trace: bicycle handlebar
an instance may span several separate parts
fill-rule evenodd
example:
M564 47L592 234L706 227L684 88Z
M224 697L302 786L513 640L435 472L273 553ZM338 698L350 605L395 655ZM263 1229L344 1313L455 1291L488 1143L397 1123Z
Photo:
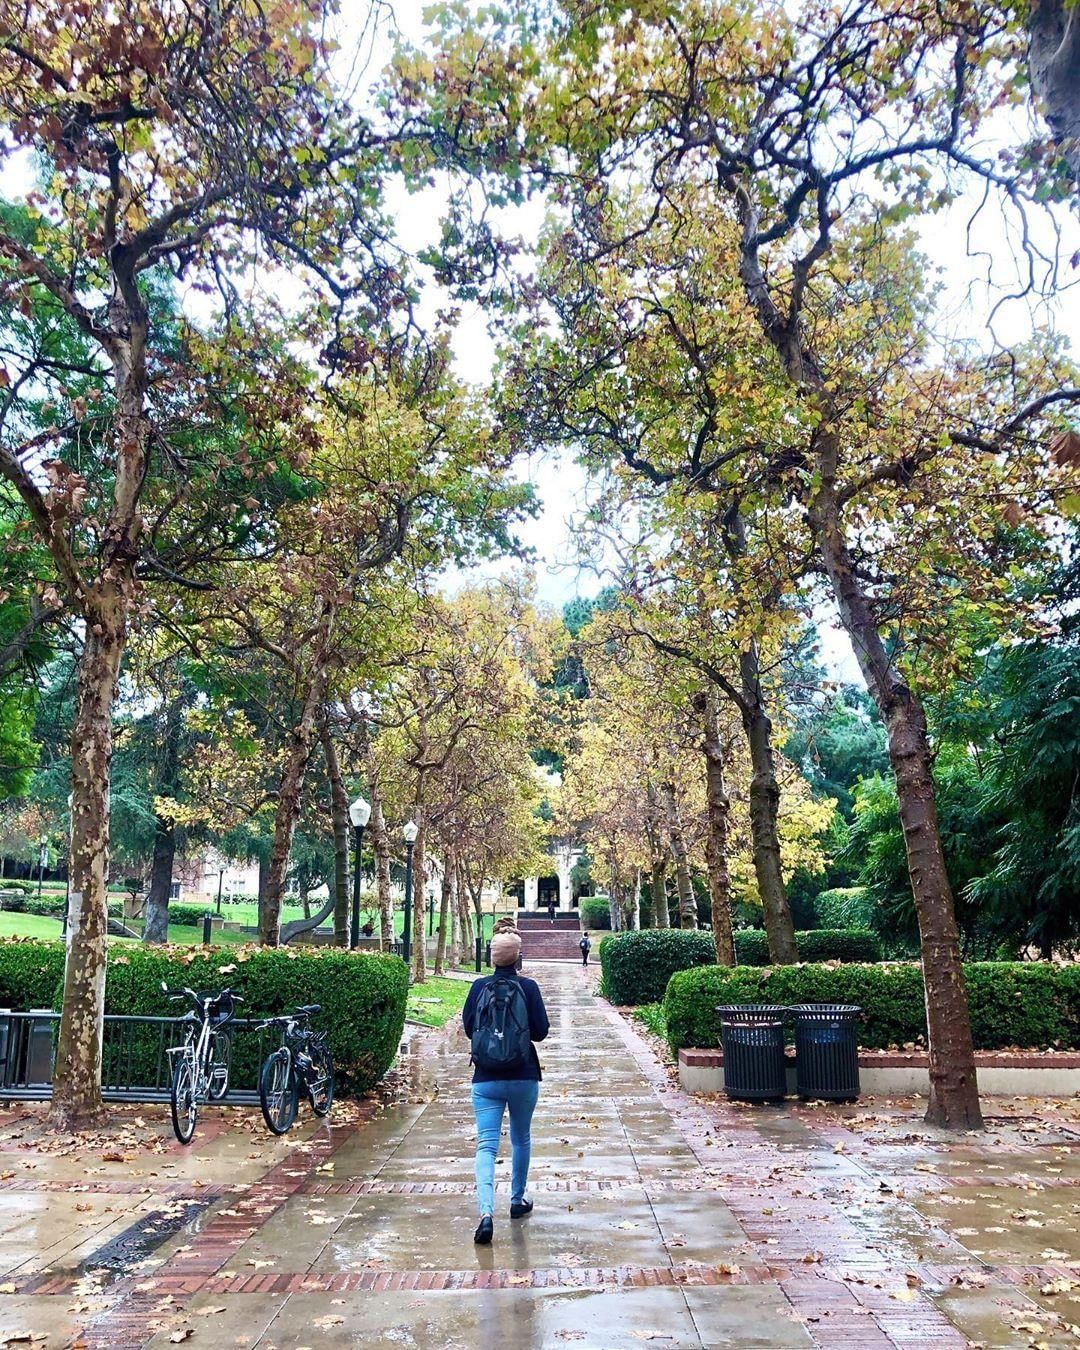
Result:
M163 980L160 987L171 1001L188 1000L201 1010L206 1001L221 1002L228 998L234 1004L240 1004L244 1002L244 998L230 989L221 990L218 994L201 995L186 986L178 989L170 989Z

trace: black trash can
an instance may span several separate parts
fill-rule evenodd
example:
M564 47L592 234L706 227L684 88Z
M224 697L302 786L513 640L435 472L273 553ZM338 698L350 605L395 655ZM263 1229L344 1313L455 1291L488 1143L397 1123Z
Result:
M826 1004L808 1004L794 1007L797 1091L800 1097L836 1101L856 1101L860 1090L856 1028L862 1009L854 1005Z
M726 1095L733 1100L752 1101L781 1101L786 1096L786 1068L784 1050L784 1029L782 1019L786 1009L773 1005L729 1005L716 1008L721 1017L724 1058L724 1086Z

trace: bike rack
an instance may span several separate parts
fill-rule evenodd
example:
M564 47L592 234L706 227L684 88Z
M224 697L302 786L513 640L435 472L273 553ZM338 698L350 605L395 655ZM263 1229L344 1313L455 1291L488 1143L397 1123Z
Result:
M182 1045L187 1024L183 1018L113 1014L104 1017L101 1089L105 1101L140 1103L169 1102L171 1078L170 1048ZM42 1101L50 1099L60 1013L40 1008L20 1013L0 1008L0 1101ZM228 1025L233 1042L231 1086L221 1105L258 1105L257 1076L266 1052L266 1032L253 1032L258 1019L233 1018ZM248 1077L252 1085L239 1086L242 1077ZM253 1064L250 1075L243 1072L246 1064ZM248 1038L256 1038L253 1048Z

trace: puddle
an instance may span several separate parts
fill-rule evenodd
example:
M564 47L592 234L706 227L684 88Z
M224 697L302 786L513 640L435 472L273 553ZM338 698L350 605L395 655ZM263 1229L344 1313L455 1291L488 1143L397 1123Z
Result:
M189 1226L194 1224L213 1201L208 1198L190 1200L142 1215L139 1219L117 1234L91 1255L80 1262L75 1272L78 1276L106 1274L115 1278L127 1274L141 1261L148 1257L167 1240Z

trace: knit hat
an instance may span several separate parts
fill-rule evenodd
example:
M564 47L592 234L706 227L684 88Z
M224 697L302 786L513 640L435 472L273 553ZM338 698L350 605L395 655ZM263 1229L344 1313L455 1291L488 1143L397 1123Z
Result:
M491 943L491 958L494 966L515 966L521 951L521 938L517 931L512 929L505 929L494 934Z

